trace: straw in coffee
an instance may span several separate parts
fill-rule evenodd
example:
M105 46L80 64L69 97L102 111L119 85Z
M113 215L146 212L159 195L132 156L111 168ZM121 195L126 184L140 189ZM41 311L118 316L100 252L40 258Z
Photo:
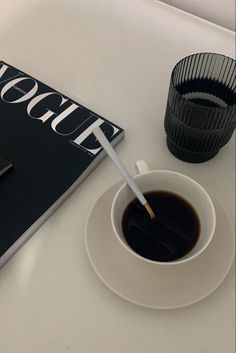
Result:
M93 131L93 133L99 142L113 162L118 170L125 180L130 188L143 206L144 206L150 216L151 219L154 219L156 217L151 207L142 193L135 182L130 175L128 171L121 161L111 145L104 134L100 128L101 127L96 127Z

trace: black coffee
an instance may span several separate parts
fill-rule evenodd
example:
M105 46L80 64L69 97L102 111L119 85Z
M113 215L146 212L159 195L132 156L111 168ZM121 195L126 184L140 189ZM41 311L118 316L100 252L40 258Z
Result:
M122 221L123 232L126 240L130 247L138 254L148 259L165 262L176 260L184 256L192 250L198 240L200 232L200 222L197 213L189 203L181 197L173 193L162 191L145 192L146 199L156 214L156 218L152 221L146 210L137 199L133 200L127 207L124 213Z

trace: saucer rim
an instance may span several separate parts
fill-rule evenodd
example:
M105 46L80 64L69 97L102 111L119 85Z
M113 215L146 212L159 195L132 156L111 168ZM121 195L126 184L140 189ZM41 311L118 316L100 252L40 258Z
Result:
M92 206L89 213L86 221L85 232L85 246L87 255L90 263L93 269L98 277L102 282L107 287L115 294L130 303L143 307L150 309L166 310L175 309L186 307L194 304L199 302L207 297L215 291L222 283L230 272L234 259L234 250L226 270L220 281L216 281L216 285L209 291L205 294L183 304L171 305L164 306L164 305L159 306L158 304L152 305L139 301L133 299L123 294L119 291L115 289L110 285L108 281L103 278L102 274L98 271L89 251L88 238L87 236L89 223L92 213L96 207L99 200L107 193L112 192L112 189L116 187L118 188L116 192L122 184L122 181L118 181L106 189L96 200ZM231 230L229 237L231 238L233 249L235 248L235 240L233 234L234 233L232 223L224 209L220 203L216 199L211 197L214 207L219 208L220 212L224 212ZM158 267L162 267L162 265L159 261L157 264ZM113 231L112 226L111 227L111 231ZM217 220L216 222L216 228L217 226ZM212 240L214 242L214 236Z

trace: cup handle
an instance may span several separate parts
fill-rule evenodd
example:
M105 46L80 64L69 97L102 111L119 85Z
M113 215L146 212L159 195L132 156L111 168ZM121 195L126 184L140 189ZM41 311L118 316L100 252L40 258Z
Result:
M135 173L136 175L141 174L142 174L149 171L150 169L146 161L144 160L139 160L135 162Z

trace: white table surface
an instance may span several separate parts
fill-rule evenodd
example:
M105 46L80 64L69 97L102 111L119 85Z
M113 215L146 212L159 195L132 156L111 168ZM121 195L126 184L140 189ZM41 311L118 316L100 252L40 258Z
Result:
M170 169L184 173L196 179L216 197L234 220L235 145L233 138L216 158L204 164L191 165L174 158L167 150L163 128L163 121L171 69L180 58L195 52L212 51L234 56L234 34L229 31L161 3L148 0L0 0L0 50L1 58L67 94L74 96L82 103L125 128L127 137L116 150L132 172L134 160L146 159L152 168ZM221 286L212 294L201 302L185 308L167 311L145 309L129 303L112 293L97 277L89 263L84 247L84 232L87 215L98 196L109 186L120 179L108 157L0 271L0 353L234 353L234 266Z

